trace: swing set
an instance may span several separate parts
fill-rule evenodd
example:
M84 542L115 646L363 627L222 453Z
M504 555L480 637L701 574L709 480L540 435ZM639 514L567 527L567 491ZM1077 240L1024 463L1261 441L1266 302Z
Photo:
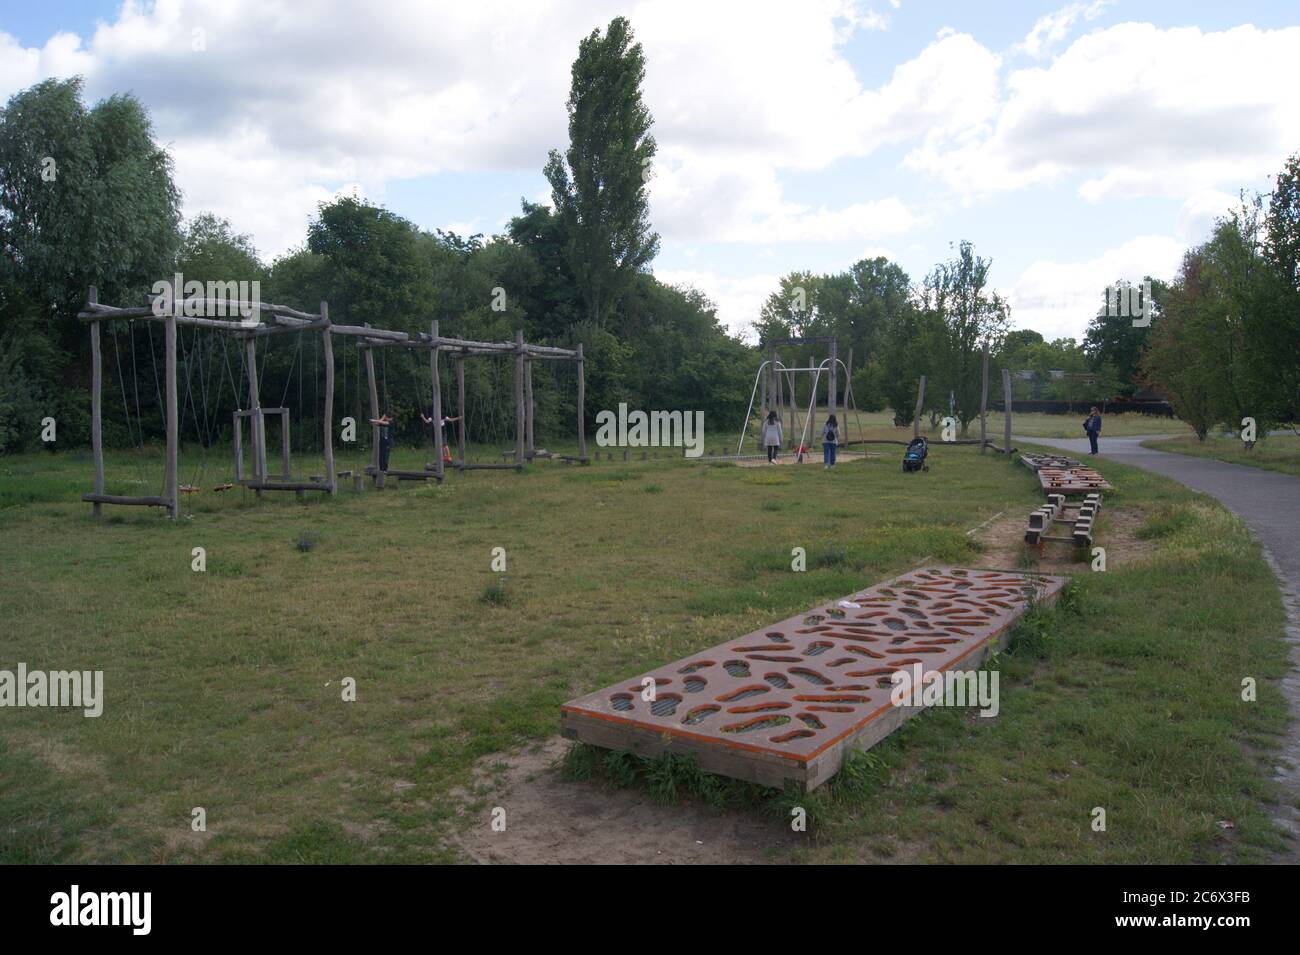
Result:
M380 470L379 425L372 425L372 464L363 470L382 488L387 477L443 481L445 464L459 470L494 468L522 469L525 461L551 456L535 447L532 362L540 359L576 362L579 454L557 456L564 461L586 462L584 346L573 349L527 344L519 330L513 343L478 342L440 336L436 320L427 335L330 322L327 302L321 302L319 312L307 313L278 305L199 298L183 300L180 295L148 296L144 306L120 308L99 304L97 289L92 286L78 319L90 325L92 364L92 445L95 471L93 491L81 495L99 517L105 504L164 508L170 518L178 518L180 495L200 492L200 473L206 475L208 451L214 440L226 380L237 399L246 394L247 404L232 414L233 479L212 489L218 493L240 485L261 496L264 491L322 492L334 496L339 477L353 477L357 491L362 487L361 472L335 471L333 432L335 378L333 335L352 337L358 345L354 400L360 402L360 363L364 356L371 419L379 418L379 392L376 385L374 350L395 347L428 352L432 396L434 460L419 471ZM107 321L113 340L118 379L131 443L143 453L144 443L134 322L147 324L156 400L164 412L166 436L165 467L160 493L153 495L105 494L103 439L103 356L101 326ZM483 464L466 462L464 359L468 357L514 355L515 426L513 464ZM289 391L293 368L298 368L298 413L302 418L302 333L320 332L319 350L324 372L324 398L319 404L324 473L305 479L292 475ZM297 347L278 407L262 405L257 343L264 339L262 372L274 336L296 334ZM459 411L458 458L444 463L439 352L451 352L455 361ZM180 423L190 411L202 451L188 485L178 480ZM132 427L118 328L123 321L129 326L136 427ZM270 474L267 457L267 418L279 424L281 441L280 474ZM235 381L226 336L242 344L240 382ZM163 324L163 372L159 375L152 323ZM185 404L179 402L178 351L183 352ZM207 341L207 362L198 341L202 330L224 333ZM216 361L216 341L220 342L226 376L221 378ZM248 421L249 465L244 462L244 421ZM205 316L236 312L250 319L230 320ZM135 458L143 487L151 484L139 459ZM217 396L210 400L212 376L217 378ZM344 405L347 409L347 374L344 365ZM181 332L191 329L188 349Z
M837 414L838 388L838 373L842 368L845 378L845 415L851 408L861 435L861 423L853 396L851 380L852 349L849 350L849 364L838 358L838 344L832 336L775 339L761 343L767 347L768 356L758 368L735 454L736 459L742 457L745 438L748 432L756 398L760 398L761 422L773 410L781 420L783 408L788 408L790 445L802 456L810 442L821 379L825 376L827 383L827 402L828 416ZM797 345L828 346L829 355L817 363L815 356L808 366L790 367L781 362L776 348ZM795 387L795 374L811 375L807 407L802 416L802 423L797 425L796 419L799 409Z
M179 295L149 297L145 306L121 308L98 304L97 290L91 286L86 307L77 317L90 325L92 362L92 445L95 469L94 490L81 496L99 517L103 504L163 507L171 519L179 516L180 495L200 492L199 475L206 474L208 451L215 437L224 383L228 380L237 402L242 392L234 377L225 335L243 343L240 378L246 389L247 407L233 411L233 480L212 488L218 493L239 485L254 490L259 498L264 491L316 491L336 493L331 429L334 383L331 332L347 328L330 324L326 302L315 315L276 305L204 299L183 300ZM164 410L166 433L165 470L159 495L111 495L104 492L101 323L110 323L117 374L132 443L142 453L145 435L139 397L134 322L163 323L163 374L159 377L151 324L148 334L157 400ZM256 342L265 338L264 359L273 335L320 331L325 377L325 397L322 421L326 474L309 480L294 479L291 469L291 428L288 402L289 376L278 408L261 405ZM180 424L186 411L191 412L202 451L189 484L180 484L178 477ZM128 322L137 428L132 430L117 323ZM281 473L273 477L267 468L266 417L275 417L281 428ZM199 337L200 330L219 331L226 378L216 373L214 340L207 341L208 361L205 368ZM243 458L243 420L249 421L251 469L246 475ZM255 322L203 317L208 314L224 315L236 310L241 314L258 313ZM178 351L183 352L185 404L179 403ZM292 366L299 367L299 410L301 414L301 336ZM209 401L212 375L218 378L217 397ZM183 328L191 329L190 346L184 347ZM151 483L142 475L141 484Z
M573 361L577 370L577 417L579 455L556 455L560 460L584 463L588 461L585 430L585 361L582 343L575 350L525 343L522 330L516 332L515 342L479 342L440 335L438 320L431 322L431 333L412 336L405 333L366 328L358 344L364 355L372 423L380 418L380 382L385 405L389 405L384 349L397 348L427 352L430 378L433 459L420 470L381 469L380 425L372 424L372 463L364 471L372 477L377 488L384 488L387 476L403 480L443 480L447 467L458 471L483 470L522 470L525 462L553 455L535 447L535 408L532 367L534 360ZM513 356L515 410L514 449L509 463L479 463L466 460L466 414L465 359L472 357L500 357ZM444 351L452 356L455 371L457 402L457 456L444 453L442 382L439 355ZM380 349L382 377L377 379L374 352Z

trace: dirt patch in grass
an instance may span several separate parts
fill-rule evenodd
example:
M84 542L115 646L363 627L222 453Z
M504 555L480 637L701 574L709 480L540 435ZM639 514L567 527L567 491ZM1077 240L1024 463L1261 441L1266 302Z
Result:
M1028 567L1068 572L1089 570L1091 555L1087 561L1077 559L1072 546L1059 543L1048 544L1041 557L1024 543L1024 538L1028 517L1027 511L1008 511L970 536L982 549L980 556L973 562L974 566L1001 569L1024 569ZM1158 552L1159 540L1141 539L1136 534L1147 521L1148 514L1145 509L1133 506L1114 505L1103 509L1100 518L1094 526L1094 545L1105 548L1107 569L1114 569L1151 558ZM1054 532L1063 534L1069 529L1062 525Z
M467 802L460 821L464 827L453 840L470 858L482 864L684 864L688 863L739 864L783 862L801 845L797 834L784 832L776 822L744 811L718 813L686 799L670 806L657 802L643 790L611 787L596 781L570 782L561 777L555 767L570 743L556 736L546 742L482 760L476 768L473 792L458 791L455 795ZM505 809L505 830L494 833L491 823L494 808Z
M21 731L13 734L12 741L25 747L28 751L60 776L82 779L104 780L105 776L103 757L81 753L52 736L38 736L31 732Z
M805 454L802 461L793 452L785 451L773 462L769 462L764 458L753 460L740 460L736 461L737 466L744 468L763 468L773 466L794 465L798 464L809 465L823 465L822 449L818 448L815 453L811 450ZM860 460L884 457L882 453L874 452L841 451L837 453L837 464Z

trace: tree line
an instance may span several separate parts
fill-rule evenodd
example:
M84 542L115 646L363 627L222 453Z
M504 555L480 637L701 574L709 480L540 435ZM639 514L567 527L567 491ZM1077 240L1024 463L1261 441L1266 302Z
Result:
M727 333L709 299L695 288L666 285L648 272L660 245L648 216L647 175L656 152L651 116L641 98L646 59L626 20L618 18L580 41L567 100L569 147L550 151L544 169L553 204L525 202L501 234L486 237L426 229L357 195L320 205L299 246L267 263L236 225L205 212L183 222L169 156L156 142L145 107L126 94L86 107L80 78L46 81L12 96L0 115L0 452L39 447L42 418L56 418L60 447L89 442L87 335L75 317L91 284L108 304L140 304L155 281L179 271L188 281L260 281L262 299L312 312L326 299L334 321L420 332L435 318L446 336L506 341L521 327L530 342L585 347L589 422L597 410L618 405L704 410L709 426L729 431L744 413L762 352ZM1218 224L1170 282L1152 280L1153 316L1148 328L1099 308L1081 342L1010 329L1009 306L989 282L992 262L961 241L918 282L888 258L863 259L839 274L791 272L764 303L752 329L759 339L832 335L855 356L851 389L862 410L894 409L900 423L911 423L919 377L927 377L925 413L932 423L951 412L965 431L979 413L983 349L990 350L990 368L1016 370L1014 397L1090 403L1155 388L1199 434L1252 416L1261 428L1297 418L1300 355L1300 158L1291 158L1270 197L1256 196ZM122 447L159 440L164 426L158 381L160 342L148 323L111 322L106 340L105 442ZM240 351L213 332L181 335L182 439L209 445L229 439L230 414L244 399ZM286 336L259 355L262 402L289 404L302 441L318 443L319 336ZM470 440L507 444L513 424L511 369L493 358L466 363ZM418 413L431 404L427 367L411 352L383 349L377 355L382 407L396 416L404 440L421 441ZM574 418L573 370L561 362L535 368L539 435L569 436ZM354 342L335 342L340 415L367 416L362 365ZM809 347L785 347L781 358L789 366L811 357Z

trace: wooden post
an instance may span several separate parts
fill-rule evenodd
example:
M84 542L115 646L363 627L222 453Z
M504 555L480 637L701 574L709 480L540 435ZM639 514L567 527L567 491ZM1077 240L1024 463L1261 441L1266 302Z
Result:
M289 408L281 408L278 413L281 429L281 466L283 479L287 481L291 479L290 434Z
M855 423L858 428L858 439L863 438L863 432L860 417L856 408L856 402L852 390L853 349L850 345L846 367L846 380L844 392L844 403L843 412L846 417L845 432L847 428L847 416L849 408L853 408L855 415Z
M587 455L585 424L585 362L583 344L579 343L577 347L577 369L578 373L577 396L577 410L579 445L579 456L585 459Z
M370 419L378 419L380 414L372 347L364 346L369 399ZM385 485L385 474L379 470L380 458L380 429L378 425L372 425L372 465L375 472L374 479L376 487L382 489Z
M264 420L261 411L256 362L256 348L255 341L251 336L245 339L246 360L248 377L248 391L250 419L251 460L253 479L256 484L266 481ZM262 497L262 490L256 489L256 497Z
M989 384L988 376L989 366L989 354L988 345L984 344L982 351L982 383L980 417L980 444L979 453L982 455L986 453L986 445L987 439L986 430L987 408Z
M94 462L94 493L101 496L104 492L104 469L102 435L102 364L100 330L100 321L94 321L90 326L92 361L92 447ZM92 305L97 304L97 287L91 286L88 293L88 302ZM102 513L102 506L98 501L92 504L93 517L99 518Z
M926 383L926 376L922 375L919 380L917 402L916 402L914 418L914 439L920 436L920 423L924 399Z
M1004 429L1004 450L1009 455L1012 448L1011 440L1012 428L1012 395L1010 371L1004 368L1002 374L1004 397L1005 422Z
M173 304L172 313L166 318L165 331L165 372L166 430L167 452L164 491L169 516L173 519L179 518L178 461L178 428L179 424L177 382L177 339L176 306Z
M773 383L773 373L775 365L775 347L769 344L767 352L767 365L761 378L760 401L760 419L765 419L770 409L769 398L769 385ZM746 423L746 430L749 424Z
M432 426L434 430L434 450L435 454L434 469L435 479L440 483L444 480L444 475L441 392L438 360L439 320L432 320L431 325L432 346L430 351L431 380L433 397L432 408Z
M333 442L333 411L335 380L334 356L332 348L332 336L329 324L328 302L322 301L320 305L320 314L325 323L322 332L323 357L325 386L323 417L323 441L325 476L328 493L332 496L337 493L337 480L335 469Z
M516 420L515 449L515 467L522 467L524 461L525 419L524 392L524 371L525 359L523 330L519 328L516 332L515 386Z
M463 356L456 356L455 362L458 402L457 440L458 446L458 459L462 466L465 462L465 391L464 360Z
M525 378L526 438L526 449L527 455L530 460L534 457L536 451L534 426L535 408L533 386L533 361L529 358L525 363Z

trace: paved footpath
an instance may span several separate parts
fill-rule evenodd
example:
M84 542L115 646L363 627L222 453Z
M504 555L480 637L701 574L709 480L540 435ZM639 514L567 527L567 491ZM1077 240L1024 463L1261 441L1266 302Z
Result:
M1168 476L1193 489L1213 496L1242 519L1261 542L1279 582L1289 619L1286 631L1293 667L1282 683L1292 711L1292 723L1283 751L1284 762L1291 764L1276 767L1276 777L1288 794L1285 805L1275 807L1275 820L1293 833L1293 841L1282 862L1300 862L1300 723L1300 478L1282 473L1142 447L1140 442L1168 436L1160 435L1108 438L1102 433L1098 457L1115 460ZM1087 439L1054 439L1014 436L1016 442L1038 444L1066 450L1085 462L1089 460Z

